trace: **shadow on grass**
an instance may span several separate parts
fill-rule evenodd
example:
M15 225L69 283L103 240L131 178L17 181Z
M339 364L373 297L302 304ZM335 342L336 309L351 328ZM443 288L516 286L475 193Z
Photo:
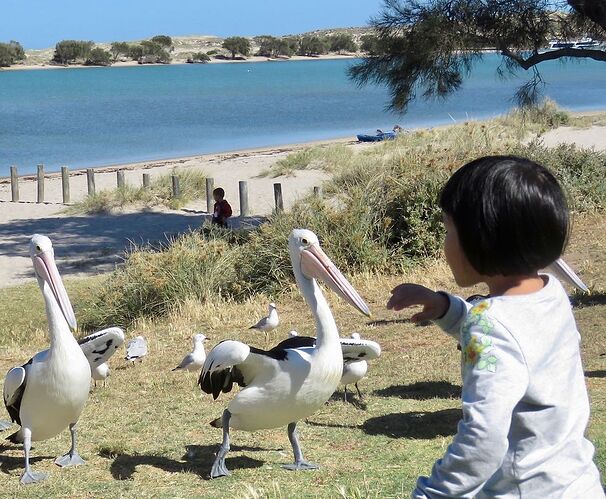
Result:
M572 295L570 299L571 303L574 308L581 308L593 306L606 305L606 293L602 292L593 294L579 293Z
M462 411L459 409L447 409L434 412L420 412L394 413L368 419L362 424L361 428L367 435L383 435L392 438L431 439L439 436L446 437L456 434L458 422L462 419Z
M418 382L408 385L394 385L374 391L373 394L383 397L398 397L403 399L426 400L437 398L452 399L461 397L461 386L455 385L447 381L429 381L425 382Z
M363 410L367 410L367 403L363 400L356 396L350 391L348 390L347 396L347 400L344 400L344 391L338 391L334 392L330 399L330 402L340 403L347 404L351 405L358 409Z
M176 473L189 472L197 474L201 479L209 479L209 472L215 458L215 453L219 446L214 444L207 446L188 446L185 457L185 462L172 459L164 456L139 454L132 455L124 454L110 454L103 452L98 453L103 457L113 460L110 471L115 480L131 480L138 466L152 466L169 473ZM244 456L235 456L226 458L226 464L229 470L252 468L258 468L264 465L262 461ZM232 452L251 450L256 448L232 446ZM188 452L190 447L196 448L193 458Z
M0 455L0 471L7 474L15 470L24 468L24 458L22 454L18 456L8 456ZM54 460L57 456L42 456L30 455L30 465L40 461L50 459ZM22 445L8 445L0 444L0 454L8 450L13 451L18 450L22 450Z
M585 371L584 375L588 378L606 378L606 370L597 370L593 371Z

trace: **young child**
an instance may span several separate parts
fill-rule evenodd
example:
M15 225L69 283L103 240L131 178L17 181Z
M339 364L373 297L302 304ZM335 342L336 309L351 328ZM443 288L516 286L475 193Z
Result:
M213 198L215 202L214 207L214 211L211 224L226 228L227 226L227 219L232 216L232 210L230 204L224 199L225 195L224 189L219 187L213 190Z
M569 230L568 210L564 194L556 179L547 169L529 160L511 156L483 157L465 165L453 174L442 191L440 202L447 232L444 247L445 255L457 284L462 288L486 282L491 297L471 305L460 298L412 284L402 284L394 289L386 307L398 311L411 306L421 306L422 310L411 317L413 321L433 320L444 330L459 340L462 348L463 416L456 435L443 457L436 462L429 477L419 477L412 498L474 497L595 499L605 497L597 468L593 462L594 447L584 436L589 416L589 404L579 350L580 338L566 292L556 278L538 272L556 260L564 250Z

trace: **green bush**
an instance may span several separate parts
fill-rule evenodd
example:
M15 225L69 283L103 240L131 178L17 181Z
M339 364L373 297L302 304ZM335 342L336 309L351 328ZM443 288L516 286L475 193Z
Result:
M106 66L111 65L112 59L112 54L108 51L98 47L92 49L88 57L85 62L86 65L102 66Z
M25 59L25 53L23 48L19 42L13 41L8 42L10 43L0 43L0 67L8 67L17 62Z
M64 40L56 44L53 59L53 61L62 64L69 64L78 61L84 62L90 55L94 45L93 41L68 40Z

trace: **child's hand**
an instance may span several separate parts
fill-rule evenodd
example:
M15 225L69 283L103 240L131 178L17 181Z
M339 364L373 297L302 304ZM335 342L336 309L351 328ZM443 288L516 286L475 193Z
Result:
M414 322L418 322L437 319L443 316L449 308L449 301L447 296L433 291L423 286L414 284L401 284L392 290L392 295L387 304L387 308L395 311L399 311L405 308L418 305L422 306L423 310L413 315L410 320Z

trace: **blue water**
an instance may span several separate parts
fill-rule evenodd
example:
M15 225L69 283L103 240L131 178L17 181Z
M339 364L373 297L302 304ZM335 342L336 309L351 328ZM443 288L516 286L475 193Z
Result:
M499 57L488 55L458 92L445 101L432 102L416 101L405 116L397 116L384 110L389 97L386 89L374 86L359 88L347 79L348 60L323 60L288 62L110 68L0 72L0 176L7 175L9 165L18 165L20 173L33 172L37 163L44 163L49 171L64 165L75 167L94 166L332 138L391 128L396 122L408 128L497 115L512 107L511 97L522 79L499 80L494 73ZM548 84L545 93L566 108L577 110L606 108L606 64L593 61L563 64L556 62L541 64L541 71Z

